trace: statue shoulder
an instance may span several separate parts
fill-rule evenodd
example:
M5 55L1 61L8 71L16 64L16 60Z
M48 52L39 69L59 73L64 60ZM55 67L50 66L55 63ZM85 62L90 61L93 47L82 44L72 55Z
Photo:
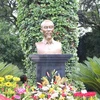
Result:
M60 45L62 45L61 42L57 41L53 41L57 44Z
M40 49L44 46L43 42L36 42L35 45L37 49L41 48Z
M36 42L35 45L37 46L42 44L42 42Z

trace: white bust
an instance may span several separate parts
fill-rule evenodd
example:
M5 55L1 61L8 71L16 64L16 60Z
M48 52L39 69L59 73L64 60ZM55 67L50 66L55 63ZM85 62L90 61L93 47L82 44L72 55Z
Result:
M42 32L44 37L42 41L40 42L35 43L38 55L39 54L62 54L62 46L60 42L56 41L52 38L52 36L54 29L54 25L52 21L50 20L44 20L41 24L41 32Z

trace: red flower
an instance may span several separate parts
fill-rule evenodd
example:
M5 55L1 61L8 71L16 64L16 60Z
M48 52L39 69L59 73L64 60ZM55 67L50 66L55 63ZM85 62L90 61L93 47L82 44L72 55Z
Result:
M66 94L64 93L60 94L63 96L61 97L66 97Z
M38 100L38 96L32 96L33 100Z
M10 98L8 98L0 94L0 100L10 100Z
M56 80L55 82L54 80L54 84L57 84Z
M42 85L38 85L38 88L42 88Z
M74 96L77 97L84 97L82 96L88 97L92 97L96 95L96 92L89 92L85 93L78 92L74 93Z
M37 81L38 88L42 88L42 84L38 82Z
M14 100L15 99L13 95L11 98L11 100Z
M50 93L49 95L48 93L48 100L51 96Z
M81 92L77 92L73 94L75 95L73 96L78 97L83 97L83 94Z
M96 95L96 92L88 92L83 95L86 97L92 97Z

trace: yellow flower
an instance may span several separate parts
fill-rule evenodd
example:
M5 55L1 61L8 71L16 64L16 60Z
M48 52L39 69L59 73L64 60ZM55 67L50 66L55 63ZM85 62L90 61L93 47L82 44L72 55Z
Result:
M43 99L44 97L45 99L45 93L44 95L43 93L39 95L39 98Z
M12 86L14 89L17 85L16 82L13 82Z
M90 97L89 100L94 100L94 98L92 97Z
M15 94L15 91L11 90L10 88L8 91L9 94Z
M71 96L71 93L67 93L68 96Z
M4 78L2 77L0 77L0 82L3 82L4 80Z
M6 75L5 78L6 80L10 80L14 77L11 75Z
M35 88L34 87L33 85L31 88L31 89L33 92Z
M15 94L15 91L14 91L9 88L9 89L4 92L4 93L8 95L12 95Z
M1 84L0 82L0 88L4 87L3 86L2 82Z
M45 86L49 84L49 82L44 76L42 79L42 85Z
M12 87L13 86L11 82L6 82L5 85L7 87Z
M59 100L65 100L65 97L60 96Z
M54 92L54 88L50 88L49 91L49 93L53 93Z
M20 78L18 77L13 77L13 79L15 82L19 82L20 80Z

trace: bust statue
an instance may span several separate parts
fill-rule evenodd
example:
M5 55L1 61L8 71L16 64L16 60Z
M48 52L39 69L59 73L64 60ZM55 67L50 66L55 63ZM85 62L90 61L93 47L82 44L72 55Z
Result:
M41 24L41 30L40 30L43 34L43 40L40 42L35 43L38 55L39 54L62 54L62 46L60 42L54 40L52 36L54 29L54 25L52 21L50 20L44 20Z

